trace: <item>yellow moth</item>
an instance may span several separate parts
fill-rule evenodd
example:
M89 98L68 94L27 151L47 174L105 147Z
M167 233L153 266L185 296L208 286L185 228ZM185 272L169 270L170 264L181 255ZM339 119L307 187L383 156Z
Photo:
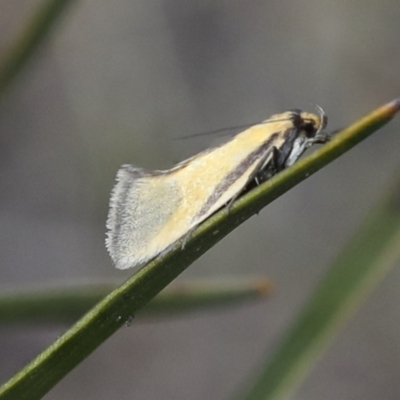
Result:
M116 184L112 192L108 217L106 246L116 267L120 269L143 266L147 262L167 249L178 240L187 236L197 226L220 208L228 205L244 192L251 182L261 183L286 167L291 166L307 148L316 143L325 143L329 137L323 131L328 120L322 110L318 108L320 115L294 110L274 115L261 123L250 127L220 146L208 149L178 164L171 169L162 171L151 171L125 164L118 172Z

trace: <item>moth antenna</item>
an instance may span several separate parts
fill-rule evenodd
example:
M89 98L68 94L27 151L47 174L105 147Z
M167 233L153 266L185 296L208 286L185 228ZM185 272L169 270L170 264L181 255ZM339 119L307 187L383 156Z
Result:
M206 136L210 135L229 131L239 129L249 128L255 125L267 124L272 123L286 121L289 119L285 118L287 119L280 119L270 120L260 121L234 126L222 128L215 130L197 133L178 137L175 137L174 140L181 140L196 137Z

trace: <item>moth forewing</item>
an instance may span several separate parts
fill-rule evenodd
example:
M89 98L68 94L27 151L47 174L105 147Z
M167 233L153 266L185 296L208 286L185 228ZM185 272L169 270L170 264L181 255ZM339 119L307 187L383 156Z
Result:
M117 182L112 193L107 224L108 229L106 246L117 268L122 269L140 266L166 250L179 239L186 236L199 224L219 209L238 197L253 180L262 181L296 161L307 147L316 142L316 136L320 135L318 141L322 143L321 129L325 128L326 121L325 117L294 110L272 116L271 118L240 133L223 145L205 151L189 159L166 171L148 171L128 165L123 166L118 173Z

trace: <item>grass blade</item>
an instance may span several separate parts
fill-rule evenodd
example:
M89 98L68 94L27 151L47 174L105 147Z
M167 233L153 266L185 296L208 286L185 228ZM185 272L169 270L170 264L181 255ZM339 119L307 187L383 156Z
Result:
M0 100L10 85L29 60L35 53L40 46L47 38L50 34L53 27L55 26L66 7L73 1L70 0L46 0L26 24L24 30L20 36L10 48L7 53L1 56L0 71Z

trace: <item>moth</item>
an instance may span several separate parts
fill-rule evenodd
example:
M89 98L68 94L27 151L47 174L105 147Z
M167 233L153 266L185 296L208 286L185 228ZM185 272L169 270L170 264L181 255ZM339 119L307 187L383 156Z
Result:
M107 226L106 247L116 267L122 269L141 266L168 249L176 242L190 233L193 229L219 209L230 204L236 199L252 184L260 184L282 170L292 165L312 144L328 142L329 136L324 131L328 119L321 108L318 115L297 109L274 115L261 123L252 126L236 135L229 141L217 147L208 149L180 163L168 170L147 170L129 165L123 165L117 174L117 183L112 191Z

